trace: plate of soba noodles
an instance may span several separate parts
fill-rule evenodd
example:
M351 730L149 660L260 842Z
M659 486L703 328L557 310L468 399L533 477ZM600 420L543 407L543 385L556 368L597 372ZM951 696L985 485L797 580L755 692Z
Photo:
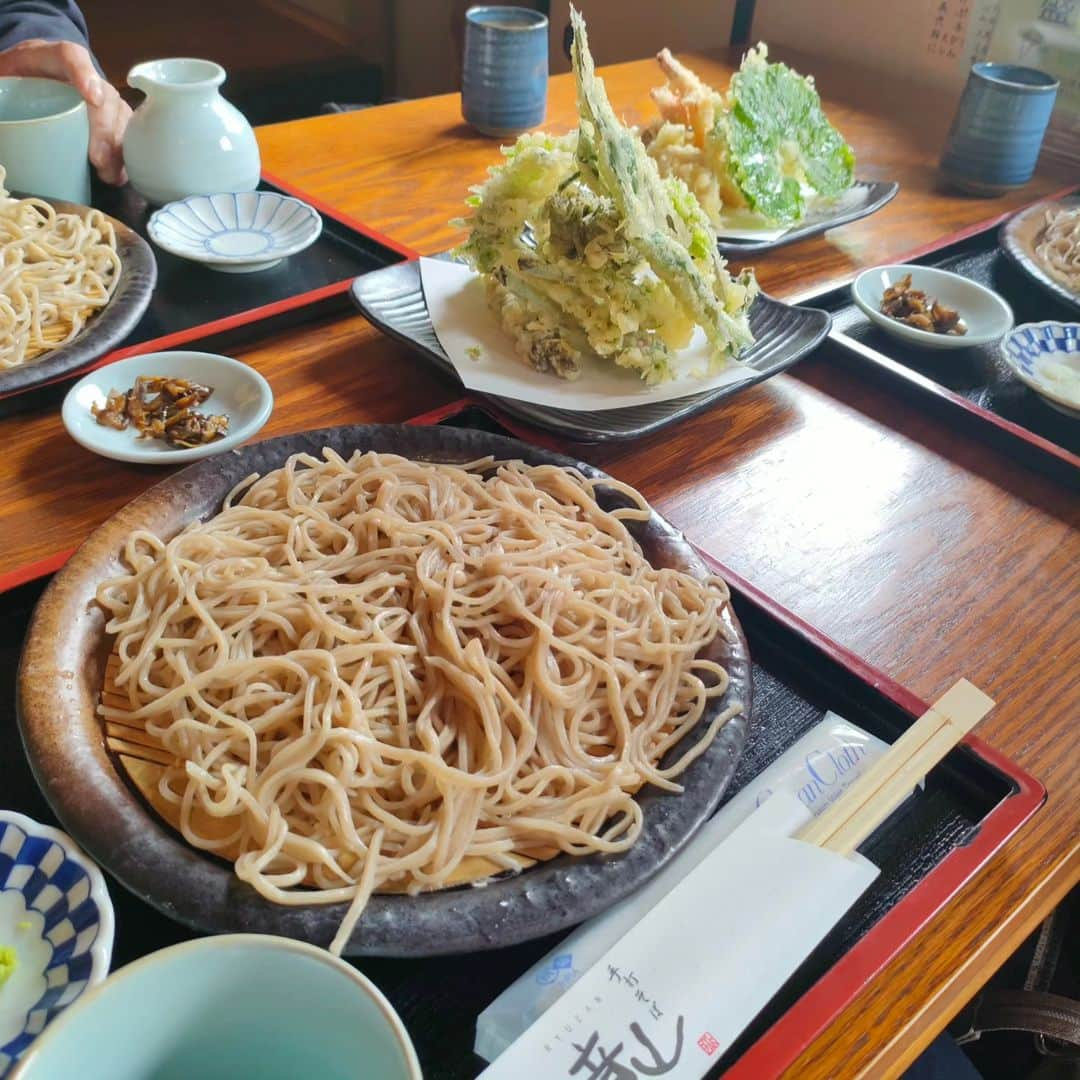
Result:
M61 201L11 194L4 187L4 170L0 164L0 396L27 389L83 367L123 341L133 329L149 303L156 279L156 263L149 245L130 228L98 210Z
M638 492L585 463L506 437L457 428L377 425L335 428L272 439L191 465L140 496L95 531L51 583L35 611L19 670L19 723L36 778L65 827L119 882L168 915L198 930L271 932L309 941L345 955L425 956L489 949L539 937L580 922L633 892L677 853L717 806L737 764L751 720L751 660L725 584Z
M1080 311L1080 194L1061 199L1041 202L1018 213L1001 227L1000 240L1003 249L1018 266L1052 295L1076 311Z

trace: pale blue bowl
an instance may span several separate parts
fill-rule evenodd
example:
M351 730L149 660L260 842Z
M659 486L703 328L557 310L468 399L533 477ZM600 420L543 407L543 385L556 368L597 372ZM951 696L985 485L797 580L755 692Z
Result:
M462 109L465 120L483 133L497 137L510 137L543 123L546 111L548 72L548 20L542 13L512 6L479 6L467 10L462 83Z
M421 1080L420 1066L402 1023L378 989L354 968L319 948L284 938L259 935L229 935L194 940L156 952L120 969L52 1024L17 1066L10 1080L293 1080L310 1077L315 1080Z

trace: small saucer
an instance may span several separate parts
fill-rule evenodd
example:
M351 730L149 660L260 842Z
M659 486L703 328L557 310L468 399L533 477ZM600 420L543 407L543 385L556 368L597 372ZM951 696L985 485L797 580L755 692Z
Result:
M923 348L940 350L969 348L998 342L1013 327L1014 319L1010 306L998 294L975 281L956 273L932 267L911 264L882 266L865 270L856 277L851 286L853 300L866 316L881 329L892 336ZM968 328L965 335L942 334L918 329L881 313L880 307L885 290L910 273L912 286L957 312Z
M204 264L216 270L233 273L248 273L276 266L284 257L300 252L315 242L322 230L322 218L314 208L298 200L273 192L253 191L194 196L163 206L149 218L148 233L155 244L176 256Z
M1071 369L1076 374L1076 385L1080 386L1080 324L1044 321L1018 325L1001 344L1001 354L1017 378L1041 396L1049 406L1075 419L1080 419L1080 395L1073 396L1044 369L1048 363Z
M234 359L210 353L176 350L134 356L106 365L87 374L69 390L62 407L62 420L70 436L84 448L114 460L140 464L175 465L228 451L255 435L265 424L273 409L273 394L266 380L250 366ZM104 404L110 391L128 391L140 375L184 378L213 388L213 393L198 409L205 414L225 414L229 419L227 435L216 441L188 448L173 448L160 439L141 438L132 427L120 430L97 423L90 406Z

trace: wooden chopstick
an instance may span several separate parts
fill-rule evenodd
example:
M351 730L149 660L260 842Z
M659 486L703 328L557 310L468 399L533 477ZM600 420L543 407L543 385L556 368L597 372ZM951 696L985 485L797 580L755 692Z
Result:
M845 855L850 854L892 813L914 787L993 707L994 701L963 678L949 690L835 803L796 834L797 839Z

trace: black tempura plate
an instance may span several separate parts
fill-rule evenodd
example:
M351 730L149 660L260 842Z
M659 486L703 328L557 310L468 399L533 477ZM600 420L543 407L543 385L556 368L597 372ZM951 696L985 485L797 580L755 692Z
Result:
M899 190L898 182L855 180L849 190L833 201L818 201L799 224L775 240L740 240L720 238L717 245L723 255L738 257L768 252L822 233L830 229L865 218L883 207L895 197Z
M756 371L753 378L688 397L609 410L581 411L539 405L498 397L491 398L501 411L525 421L533 427L550 431L572 442L603 442L640 437L680 421L791 367L823 341L830 327L830 317L819 309L789 305L761 293L754 302L749 317L755 342L740 355L740 360ZM352 285L352 297L362 314L384 332L407 345L457 380L456 370L438 341L427 306L418 261L410 261L359 276ZM507 354L513 353L508 340ZM537 378L551 378L539 373Z
M85 851L137 896L181 923L205 932L256 932L276 934L325 945L334 938L349 905L282 906L272 903L237 878L231 866L187 845L128 785L123 768L108 751L96 711L111 646L102 609L93 600L99 583L121 572L121 551L132 531L144 529L166 539L191 522L216 513L225 495L244 477L276 468L295 452L317 455L327 446L345 455L368 449L429 461L463 463L485 457L572 466L595 478L605 475L591 466L514 439L461 428L373 425L333 428L273 439L199 462L151 488L95 530L55 578L37 605L24 648L19 671L18 716L25 749L36 779L61 823ZM548 935L591 917L634 891L677 854L717 806L735 770L748 732L752 693L748 645L730 606L725 609L725 628L705 653L728 669L730 683L724 696L711 702L700 724L736 702L743 707L681 777L681 795L646 789L638 797L644 816L643 832L624 854L555 858L514 875L491 879L482 889L470 885L416 896L378 895L371 899L345 950L348 955L419 957L494 949ZM654 511L647 522L626 523L653 566L677 568L704 579L710 571L684 537ZM663 763L672 764L700 735L700 726L671 750ZM627 504L625 494L601 488L598 496L608 508Z

